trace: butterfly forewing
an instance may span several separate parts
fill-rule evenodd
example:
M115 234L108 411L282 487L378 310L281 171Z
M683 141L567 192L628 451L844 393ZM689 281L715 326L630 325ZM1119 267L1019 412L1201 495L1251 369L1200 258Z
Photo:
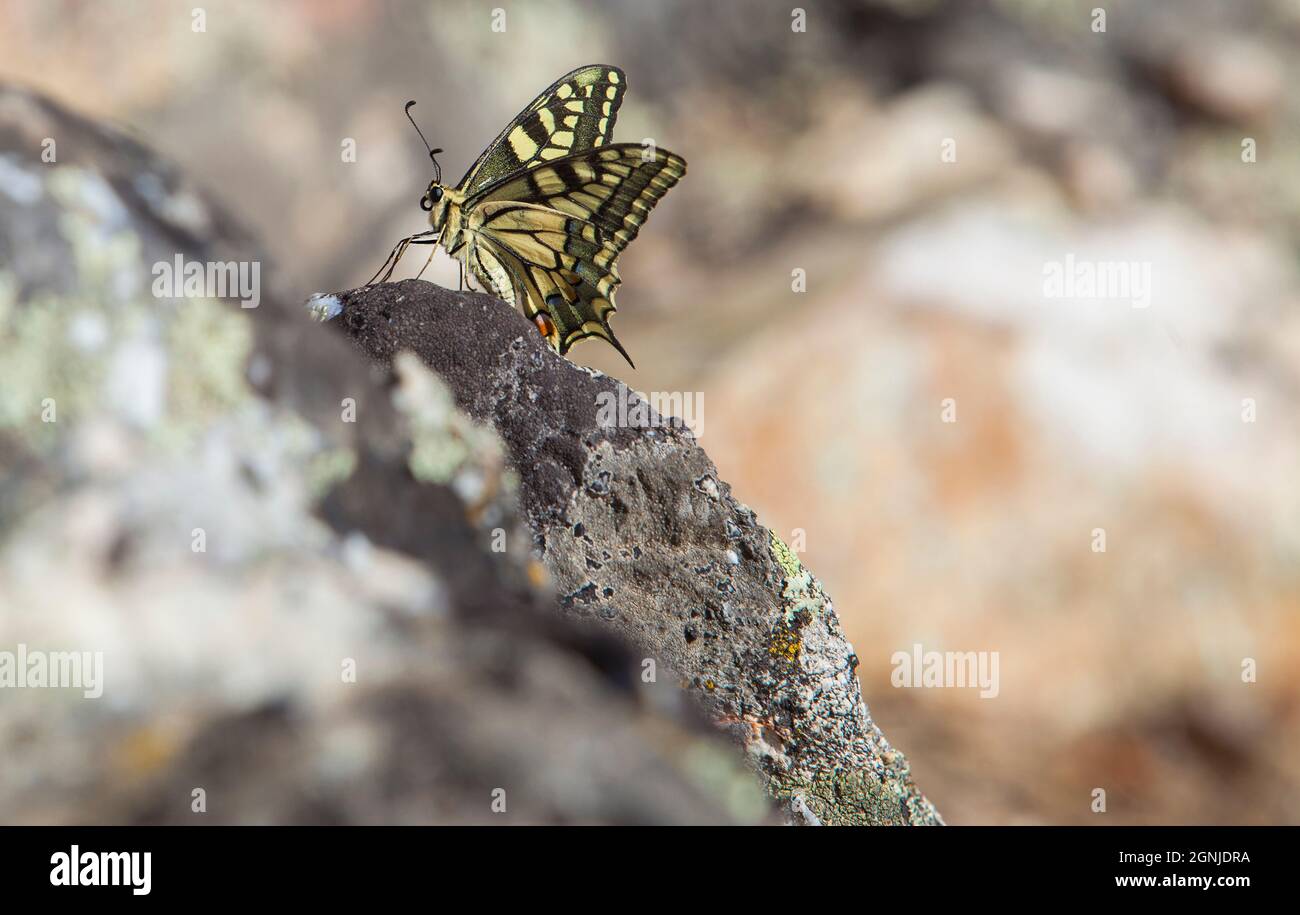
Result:
M515 172L607 144L612 136L617 114L627 84L623 72L612 66L592 65L576 69L555 82L518 115L485 151L462 179L458 189L471 194Z
M637 234L653 206L684 175L686 164L682 158L664 150L650 149L634 144L615 144L575 155L509 176L486 188L469 201L512 200L539 204L591 222L600 229L612 254L617 255Z

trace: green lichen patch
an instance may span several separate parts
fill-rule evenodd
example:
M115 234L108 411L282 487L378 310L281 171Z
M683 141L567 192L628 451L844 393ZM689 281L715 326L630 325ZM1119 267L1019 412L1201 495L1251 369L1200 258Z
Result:
M503 493L514 494L518 480L506 467L504 447L495 431L470 419L458 409L446 384L410 352L402 352L394 359L394 368L399 382L393 402L407 418L412 444L407 460L408 468L417 480L451 486L471 510L479 508Z
M183 420L186 427L204 423L214 416L223 414L246 400L250 393L245 370L252 344L252 331L249 321L239 312L213 299L186 299L176 310L166 329L167 349L170 355L167 377L169 422ZM183 427L182 433L193 430Z
M774 531L769 531L771 551L776 562L780 565L784 572L787 580L795 578L802 570L802 565L794 553Z
M5 383L0 386L0 428L10 429L37 451L44 451L50 446L59 429L58 422L79 415L96 402L104 373L102 360L82 358L68 338L69 309L52 296L24 304L20 314L15 314L12 285L0 281L0 361L5 366Z
M310 457L305 466L304 475L306 491L310 500L319 501L333 488L350 477L357 465L357 455L352 449L339 447L324 450Z
M690 743L681 755L684 773L699 789L704 796L721 800L733 817L743 823L762 823L770 813L769 801L750 774L727 749L709 741L698 740Z
M901 784L881 780L869 771L835 769L816 773L809 778L799 778L792 774L775 777L771 785L774 796L780 798L801 797L808 808L824 825L912 825L912 817L908 804L909 791Z
M804 568L796 556L775 532L769 531L772 555L784 573L782 591L784 614L784 624L787 629L792 628L800 614L806 614L799 628L806 625L811 616L820 612L825 605L825 596L816 580L808 570Z
M150 298L143 244L131 225L129 211L103 177L92 171L62 165L51 171L45 185L59 205L59 231L65 243L67 291L40 293L19 302L13 275L0 270L0 362L6 366L6 384L0 388L0 427L9 428L38 453L53 448L64 430L87 419L116 418L158 442L185 447L212 422L248 397L245 367L253 336L248 318L215 301L196 298L179 302Z

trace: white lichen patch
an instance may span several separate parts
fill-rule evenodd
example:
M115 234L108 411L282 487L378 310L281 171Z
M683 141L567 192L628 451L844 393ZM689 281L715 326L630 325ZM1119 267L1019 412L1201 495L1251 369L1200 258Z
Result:
M90 310L83 310L73 315L68 328L68 340L76 348L86 353L93 353L102 350L109 338L109 329L107 321L101 312Z
M22 166L16 156L9 154L0 155L0 191L12 202L21 206L32 206L39 202L43 194L43 182L40 174Z
M806 609L818 603L819 599L814 594L814 580L812 575L805 568L795 576L787 580L781 594L789 606L795 605L795 609Z
M145 172L136 177L133 183L136 191L159 219L199 237L207 235L212 229L211 215L205 203L191 190L183 187L169 192L163 177L151 172Z
M168 354L154 334L136 336L122 340L112 350L102 391L104 402L112 407L118 416L132 426L147 430L157 428L163 419L167 406Z
M96 172L69 166L60 166L52 171L47 182L48 190L61 207L60 230L71 247L75 272L82 286L119 303L130 301L141 295L148 271L142 263L140 240L131 229L129 212L112 187Z

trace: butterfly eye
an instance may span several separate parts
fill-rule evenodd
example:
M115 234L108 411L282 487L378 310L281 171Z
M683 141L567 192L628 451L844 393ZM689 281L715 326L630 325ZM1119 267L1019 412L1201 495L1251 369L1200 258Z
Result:
M441 200L443 196L443 188L439 186L434 186L432 193L432 199L436 202Z

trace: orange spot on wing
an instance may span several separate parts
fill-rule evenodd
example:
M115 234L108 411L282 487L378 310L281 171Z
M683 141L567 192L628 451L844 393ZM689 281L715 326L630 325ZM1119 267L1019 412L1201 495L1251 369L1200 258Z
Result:
M555 332L555 324L548 314L544 312L539 312L533 319L541 334L545 338L551 337Z

